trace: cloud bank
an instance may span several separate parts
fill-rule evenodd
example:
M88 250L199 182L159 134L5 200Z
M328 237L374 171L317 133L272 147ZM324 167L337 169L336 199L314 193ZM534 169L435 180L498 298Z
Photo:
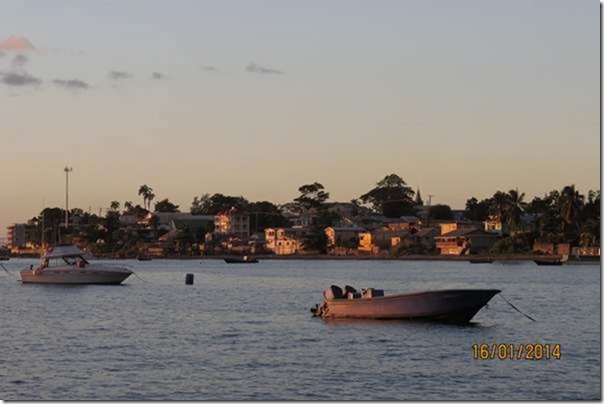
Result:
M6 85L13 86L35 86L41 84L42 80L27 73L23 72L0 72L1 82Z
M51 82L57 86L62 87L67 89L78 90L88 89L90 86L89 84L81 80L77 79L64 80L62 79L55 79Z
M113 71L109 72L108 77L113 80L121 80L133 78L133 76L131 73L124 71Z
M283 74L283 72L278 70L258 65L252 62L252 63L248 64L245 69L247 72L259 74Z

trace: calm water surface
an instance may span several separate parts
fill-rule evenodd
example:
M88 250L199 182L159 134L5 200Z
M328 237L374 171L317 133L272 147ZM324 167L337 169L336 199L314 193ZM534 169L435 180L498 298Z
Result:
M140 278L132 276L121 286L90 286L22 285L6 273L0 271L0 399L9 400L242 400L292 400L553 399L601 399L600 304L600 266L540 267L530 263L480 265L461 262L355 261L288 261L266 260L257 264L229 265L217 260L192 261L156 260L148 262L120 261L132 267ZM322 290L331 284L384 288L387 293L445 288L499 288L507 299L536 319L534 323L515 311L497 295L475 318L472 327L401 321L327 321L311 318L309 308L320 302ZM482 361L472 359L471 345L475 343L529 343L533 342L562 344L561 360L523 361ZM36 260L13 260L3 263L13 274ZM195 273L195 285L184 285L185 273Z

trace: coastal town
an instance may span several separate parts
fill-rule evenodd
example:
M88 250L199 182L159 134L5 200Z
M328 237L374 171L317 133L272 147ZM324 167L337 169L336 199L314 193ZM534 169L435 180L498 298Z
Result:
M115 201L98 214L78 208L67 209L56 207L44 209L25 223L15 223L9 226L7 240L0 253L5 257L21 257L36 256L50 245L73 244L99 257L114 258L178 258L235 255L255 255L280 257L433 258L509 257L544 255L555 257L593 258L600 256L600 191L589 191L584 196L572 184L526 202L524 193L517 190L497 191L491 197L480 200L469 196L464 210L456 210L445 204L432 204L430 194L423 198L419 187L414 190L397 174L389 174L359 198L348 202L330 202L329 193L319 181L298 187L299 196L288 203L278 205L268 201L251 202L241 196L206 194L194 198L189 209L178 206L166 198L155 202L155 192L150 185L140 185L138 192L143 204Z

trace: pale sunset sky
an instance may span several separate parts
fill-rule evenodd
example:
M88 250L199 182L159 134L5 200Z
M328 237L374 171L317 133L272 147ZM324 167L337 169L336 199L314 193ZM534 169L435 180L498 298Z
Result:
M368 0L263 1L259 0L53 1L1 0L0 5L0 152L3 170L0 180L0 236L5 236L8 224L29 220L47 206L65 207L65 165L74 167L70 177L70 206L96 212L114 200L143 203L136 190L145 183L155 190L157 201L167 197L187 212L194 196L215 192L278 203L289 202L298 195L298 186L316 181L323 183L334 201L348 201L368 191L387 174L396 173L425 198L461 209L469 197L486 198L498 190L519 189L529 199L573 183L583 193L600 187L600 3L595 0L534 1Z

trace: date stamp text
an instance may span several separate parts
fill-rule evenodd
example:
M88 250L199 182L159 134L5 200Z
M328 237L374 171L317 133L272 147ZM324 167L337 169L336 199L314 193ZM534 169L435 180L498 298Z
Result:
M562 356L562 349L560 344L540 343L483 343L479 344L473 344L471 347L473 360L524 360L528 361L551 360L560 360Z

